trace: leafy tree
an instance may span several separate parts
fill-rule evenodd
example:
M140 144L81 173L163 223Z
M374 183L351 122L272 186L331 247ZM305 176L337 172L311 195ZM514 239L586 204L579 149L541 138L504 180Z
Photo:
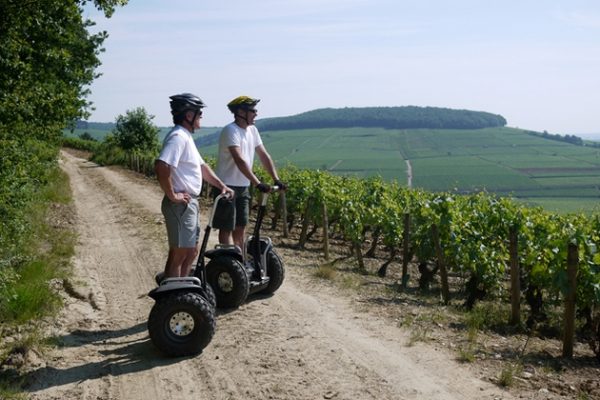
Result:
M39 1L1 0L0 5L0 146L2 152L0 159L0 266L13 265L26 232L35 228L26 224L27 210L36 199L36 195L45 185L51 172L57 165L57 155L63 128L78 117L85 116L89 103L84 99L89 91L87 87L97 75L94 70L100 63L98 56L102 50L101 45L107 36L106 32L91 34L87 30L94 23L82 18L83 5L93 2L86 0L51 0ZM116 6L126 4L127 0L94 0L93 4L108 17L113 13Z
M143 107L139 107L133 110L128 110L125 115L119 115L116 120L116 126L112 132L117 142L118 146L127 151L155 151L158 147L158 134L160 129L152 124L153 115L149 115Z
M91 35L87 29L95 24L82 18L82 6L89 1L84 0L74 1L55 0L22 2L17 0L4 0L0 4L0 74L3 78L0 82L0 137L5 138L15 128L30 130L35 127L36 139L46 139L57 140L60 136L59 130L78 116L84 116L89 103L84 100L89 91L86 87L97 76L94 71L100 63L98 56L102 50L101 46L107 35L104 31ZM125 0L95 0L94 4L108 16L113 13L115 5L126 4Z

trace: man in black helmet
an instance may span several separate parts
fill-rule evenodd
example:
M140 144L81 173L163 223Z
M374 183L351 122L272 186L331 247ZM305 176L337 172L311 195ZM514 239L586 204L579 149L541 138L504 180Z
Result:
M253 185L262 192L270 192L270 186L261 182L252 170L255 152L257 154L264 168L278 186L285 190L285 186L280 180L273 162L263 144L259 133L254 124L257 113L256 105L260 101L247 96L240 96L229 102L227 106L234 116L234 121L223 128L220 137L216 172L220 179L235 192L235 198L230 202L219 202L212 225L219 230L219 243L224 244L234 244L242 250L245 233L245 228L248 222L250 201L249 186Z
M205 106L201 99L191 93L184 93L170 97L171 114L175 125L164 139L162 149L155 163L155 171L160 185L165 194L160 208L165 218L169 244L169 251L165 269L165 277L175 277L188 276L193 262L197 254L197 247L199 227L199 210L198 197L201 191L203 178L221 192L233 195L233 191L226 186L203 160L199 153L192 137L194 130L200 128L200 120L202 116L202 110Z

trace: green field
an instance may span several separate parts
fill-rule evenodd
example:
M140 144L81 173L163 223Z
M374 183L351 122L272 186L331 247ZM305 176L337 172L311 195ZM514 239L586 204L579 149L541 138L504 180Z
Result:
M395 180L402 184L407 184L407 158L412 166L412 186L437 191L454 190L464 193L481 190L516 197L523 201L557 211L567 212L593 209L600 200L600 151L596 148L573 145L528 134L523 130L511 128L493 128L474 130L433 130L429 129L395 130L372 128L354 128L350 129L329 129L264 132L263 139L278 164L291 163L302 167L325 169L337 174L352 174L360 176L380 175L386 179ZM204 151L213 151L212 147Z
M491 128L472 130L426 129L399 130L379 128L330 128L320 129L269 131L262 132L263 140L278 166L290 164L303 168L327 170L335 174L365 177L377 175L407 186L407 159L412 167L412 186L435 191L454 191L465 193L482 190L516 198L529 204L540 205L554 211L568 212L593 209L600 201L600 150L589 146L580 146L543 138L515 128ZM202 156L216 156L217 146L213 144L200 149ZM202 128L194 137L214 135L220 128ZM88 131L93 136L102 137L102 132ZM169 129L162 128L161 139ZM78 129L73 135L83 133Z

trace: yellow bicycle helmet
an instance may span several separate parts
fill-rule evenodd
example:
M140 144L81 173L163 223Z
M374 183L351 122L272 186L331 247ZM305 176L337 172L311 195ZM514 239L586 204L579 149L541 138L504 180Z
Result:
M233 113L238 109L242 109L247 110L255 106L261 100L252 98L251 97L242 95L237 97L231 101L227 105L228 109Z

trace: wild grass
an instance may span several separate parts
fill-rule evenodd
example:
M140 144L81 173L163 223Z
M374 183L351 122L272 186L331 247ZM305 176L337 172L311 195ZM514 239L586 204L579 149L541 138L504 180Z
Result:
M74 253L75 235L62 220L60 210L68 210L71 199L71 195L68 177L57 168L51 174L50 180L27 211L29 218L28 224L32 227L19 250L23 256L20 263L0 269L0 330L4 340L8 336L12 339L0 341L0 366L15 353L25 354L32 349L46 346L43 332L40 331L38 321L45 317L54 315L60 309L62 302L60 295L54 287L52 282L68 279L71 273L70 259ZM25 398L18 391L19 384L3 375L0 379L0 398L13 399Z
M491 329L497 326L502 326L506 323L509 313L509 305L497 302L480 302L475 305L472 310L465 314L465 321L469 334L468 333L470 339L475 339L478 332L482 330Z
M60 298L51 287L49 283L55 278L63 279L67 277L69 272L65 267L74 252L75 237L73 232L64 229L47 219L52 204L66 204L70 199L70 191L68 177L58 169L52 174L50 182L40 194L38 200L29 211L29 224L35 228L28 238L25 248L21 249L21 253L25 255L24 262L2 273L11 277L14 284L0 287L0 322L4 324L19 324L51 314L60 306Z
M522 365L518 363L515 364L511 363L506 363L500 372L499 380L498 381L501 386L506 387L511 387L514 383L514 378L522 373L523 369Z
M426 327L419 326L415 326L411 331L409 338L407 342L407 346L410 347L414 345L419 342L426 342L430 340L430 330Z
M27 396L23 393L21 391L17 386L11 385L4 382L0 381L0 399L5 400L26 400Z
M474 348L472 344L468 344L467 346L459 348L458 353L458 360L462 362L469 363L471 363L475 361L475 355Z
M317 267L317 268L313 273L314 276L325 280L334 280L337 274L336 270L333 266L325 264Z

